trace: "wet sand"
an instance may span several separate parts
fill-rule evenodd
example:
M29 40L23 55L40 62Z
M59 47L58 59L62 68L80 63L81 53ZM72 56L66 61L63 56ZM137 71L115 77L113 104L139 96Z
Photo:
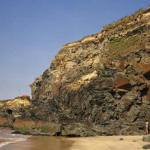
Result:
M1 150L70 150L70 148L72 145L72 141L65 139L67 138L55 137L38 136L34 136L29 138L25 141L19 142L11 144L9 144L1 148L0 149Z
M1 129L0 127L0 150L143 150L142 147L148 143L142 141L142 136L106 136L92 137L72 138L58 137L38 136L29 136L23 135L11 134L11 130L9 129Z
M29 138L25 141L19 142L7 145L1 148L0 149L1 150L45 150L142 150L143 145L147 144L147 143L142 141L142 136L115 136L105 137L107 136L98 137L78 138L70 138L52 137L48 137L34 136ZM120 138L123 138L123 140L120 140Z

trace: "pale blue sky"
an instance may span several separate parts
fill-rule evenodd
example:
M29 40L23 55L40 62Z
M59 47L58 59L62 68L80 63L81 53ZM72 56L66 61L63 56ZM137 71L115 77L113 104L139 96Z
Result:
M110 23L119 19L120 18L130 14L139 9L150 5L150 0L0 0L0 99L12 98L19 95L30 94L30 89L29 84L31 84L35 78L41 74L50 64L51 61L57 53L60 48L66 43L79 39L84 36L90 34L97 32L106 24Z

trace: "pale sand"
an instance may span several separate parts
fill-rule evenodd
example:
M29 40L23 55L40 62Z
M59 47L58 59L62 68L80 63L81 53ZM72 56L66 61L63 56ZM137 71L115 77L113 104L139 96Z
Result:
M9 143L0 143L1 147L0 146L0 150L143 150L143 148L142 147L148 143L142 141L142 136L110 136L90 137L74 138L54 137L49 137L43 136L45 137L39 136L32 136L26 140L21 142ZM119 140L122 138L123 138L123 140Z
M69 150L143 150L142 146L148 143L142 141L142 136L102 136L100 137L95 137L79 138L75 138L69 139L74 142ZM120 140L120 138L123 138L123 140Z

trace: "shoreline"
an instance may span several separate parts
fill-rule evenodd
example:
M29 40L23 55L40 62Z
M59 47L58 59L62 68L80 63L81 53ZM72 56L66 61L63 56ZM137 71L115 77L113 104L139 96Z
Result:
M26 150L40 150L44 147L45 150L53 149L58 150L92 150L90 149L99 150L99 149L106 150L127 150L125 149L132 150L143 150L143 146L149 144L149 142L144 142L143 139L143 135L136 136L138 135L130 136L121 135L115 136L105 136L85 137L67 137L57 136L59 137L53 136L39 136L32 135L34 136L28 136L20 134L12 134L12 130L3 128L0 128L0 149L4 150L3 149L3 146L5 150L21 150L19 149Z
M22 142L27 140L30 136L18 134L14 134L12 132L14 131L10 128L6 127L0 127L0 149L3 148L3 147L8 145L17 143Z
M127 150L125 149L132 150L143 150L143 146L148 144L148 142L143 142L142 140L142 136L108 136L88 137L72 138L58 137L32 136L27 139L23 141L11 142L4 143L4 144L2 147L4 146L7 150L11 149L12 150L20 150L18 149L27 150L40 150L44 147L45 150L53 149L60 150L92 150L90 149L99 150L99 149L106 150Z

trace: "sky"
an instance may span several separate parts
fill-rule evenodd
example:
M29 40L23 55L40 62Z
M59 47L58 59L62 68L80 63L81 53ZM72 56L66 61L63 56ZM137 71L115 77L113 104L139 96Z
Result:
M0 99L4 99L11 98L21 95L30 95L31 91L29 85L33 82L36 77L40 76L45 69L49 67L50 63L60 49L64 44L72 41L77 40L87 35L95 33L101 30L103 26L107 24L117 20L123 17L131 14L138 9L143 8L150 6L150 0L0 0Z

